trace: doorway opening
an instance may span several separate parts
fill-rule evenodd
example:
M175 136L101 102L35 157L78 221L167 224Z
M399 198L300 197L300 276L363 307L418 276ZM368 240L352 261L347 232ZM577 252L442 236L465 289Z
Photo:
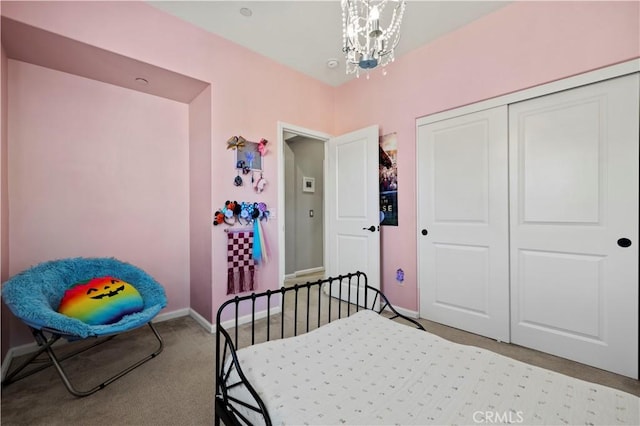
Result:
M280 171L280 215L282 226L280 232L280 268L281 282L290 284L300 281L314 280L325 276L325 196L326 192L325 179L325 162L327 135L290 125L281 124L279 130L280 151L282 160Z

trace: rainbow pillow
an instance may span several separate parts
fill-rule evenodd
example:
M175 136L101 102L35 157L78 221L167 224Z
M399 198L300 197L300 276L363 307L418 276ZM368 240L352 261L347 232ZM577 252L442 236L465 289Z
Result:
M105 276L91 279L77 284L73 287L66 290L57 311L60 313L80 320L91 325L109 324L116 323L126 315L142 311L144 307L143 299L138 291L129 283L110 276Z

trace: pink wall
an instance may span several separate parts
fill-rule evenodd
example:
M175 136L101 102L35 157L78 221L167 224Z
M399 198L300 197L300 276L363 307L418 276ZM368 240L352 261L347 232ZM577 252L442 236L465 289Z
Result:
M0 45L0 282L4 282L8 277L8 263L9 259L8 252L8 204L7 153L7 105L8 99L6 95L8 81L7 77L8 61L3 47ZM0 303L0 309L2 330L9 329L8 324L11 324L12 317L4 303ZM3 360L10 346L10 333L1 333L1 346L0 353Z
M79 256L113 256L149 271L167 290L168 302L167 311L188 307L189 258L188 129L188 105L22 62L9 60L9 133L8 137L9 159L10 275L14 274L34 264L51 259Z
M418 310L417 272L416 173L416 118L555 80L640 56L639 2L516 2L397 60L388 69L388 75L382 76L379 71L373 72L370 80L360 78L344 85L336 91L335 113L335 133L343 133L372 124L380 124L382 134L397 132L398 142L399 196L399 227L382 227L382 283L384 291L395 304L411 310ZM395 274L397 267L405 270L405 285L397 285Z
M190 213L190 307L210 322L213 322L212 273L212 221L210 209L211 203L212 187L211 150L211 102L212 92L210 86L189 104L189 145Z
M206 211L190 212L192 232L211 232L209 260L199 258L204 254L198 251L199 241L190 241L191 272L194 279L189 285L192 298L207 297L211 299L197 306L198 312L209 319L226 296L226 235L220 228L214 229L211 223L213 211L223 206L225 200L262 201L273 207L277 205L277 173L279 160L272 151L264 160L265 176L269 183L264 192L258 196L249 186L238 188L233 185L235 170L234 152L226 150L226 140L233 135L242 135L253 142L265 137L275 146L277 138L277 122L282 121L330 133L333 121L333 90L328 86L166 14L142 2L3 2L2 14L10 18L97 47L210 83L211 149L209 164L200 164L188 172L199 182L208 172L212 175L210 194L205 185L193 184L190 194L191 206L207 204ZM260 270L257 277L261 289L279 287L278 274L277 219L265 224L264 230L270 246L272 260ZM164 259L158 258L147 268L150 272L163 267ZM11 254L17 264L26 263L25 254ZM15 244L21 244L21 238L16 235Z
M8 101L7 93L8 85L8 60L3 47L1 53L0 88L0 174L0 281L5 281L8 277L9 268L8 233L8 181L7 177L8 169L7 143L8 135L7 129Z

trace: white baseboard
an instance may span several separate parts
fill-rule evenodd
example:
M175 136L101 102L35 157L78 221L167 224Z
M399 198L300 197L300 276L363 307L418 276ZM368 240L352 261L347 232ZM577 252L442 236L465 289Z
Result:
M251 314L249 314L238 318L238 325L242 325L251 322L252 318ZM228 320L221 323L222 327L226 329L234 327L235 323L235 319L231 319L233 320ZM260 311L255 313L255 320L261 319L267 317L267 311ZM275 306L270 309L270 315L274 315L281 312L281 306ZM213 329L215 333L215 326L214 324Z
M321 266L321 267L310 268L308 269L297 271L294 273L295 277L323 272L325 271L325 268Z
M185 316L189 316L190 314L190 309L188 308L184 308L178 310L159 314L153 319L153 323L156 323L165 321Z
M190 310L189 316L190 316L200 325L206 330L212 334L216 332L216 325L211 323L194 310ZM240 317L238 317L238 325L242 325L248 323L250 323L252 319L252 315L248 314ZM230 320L224 321L220 324L226 329L233 328L235 324L235 318ZM255 312L255 320L264 319L267 315L267 310ZM270 309L270 315L274 315L281 312L281 306L275 306Z
M10 348L1 366L1 374L0 376L2 381L3 381L7 373L13 357L11 355L11 350Z
M39 347L37 342L30 343L9 348L1 367L1 375L3 381L14 358L22 356L37 351ZM56 343L59 344L59 342Z
M326 271L324 270L326 269L323 266L301 270L288 274L285 274L284 277L286 279L291 279L306 275L314 274L322 272Z
M197 323L210 333L214 333L215 331L215 325L212 324L208 321L201 315L193 309L189 309L189 316L194 319Z
M209 321L193 309L187 308L167 313L157 316L154 322L159 322L184 316L189 316L194 319L197 323L210 333L215 333L216 329L216 325L209 322ZM251 322L252 318L251 313L238 318L238 325L242 325ZM267 310L255 312L255 320L264 319L267 315ZM224 321L221 325L225 328L232 328L235 323L235 319ZM281 306L275 306L270 309L270 316L281 312Z
M399 313L407 317L414 319L418 319L419 317L419 313L415 311L409 310L399 307L394 306L394 309ZM390 308L386 306L385 310L388 311L392 312Z
M36 342L32 342L14 347L10 347L2 363L1 372L1 377L3 381L11 365L13 359L21 356L36 352L39 348L39 346ZM53 347L57 347L65 345L69 343L66 339L61 339L54 343Z

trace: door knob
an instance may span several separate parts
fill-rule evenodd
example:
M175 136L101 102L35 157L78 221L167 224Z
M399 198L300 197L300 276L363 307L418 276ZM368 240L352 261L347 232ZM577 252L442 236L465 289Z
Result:
M617 244L621 247L625 248L629 247L632 243L630 239L626 238L621 238L617 240Z
M421 233L424 237L425 236L428 234L428 231L425 229L422 229Z
M376 228L376 227L372 225L373 226L371 226L367 228L361 228L364 230L369 230L371 232L375 232Z

